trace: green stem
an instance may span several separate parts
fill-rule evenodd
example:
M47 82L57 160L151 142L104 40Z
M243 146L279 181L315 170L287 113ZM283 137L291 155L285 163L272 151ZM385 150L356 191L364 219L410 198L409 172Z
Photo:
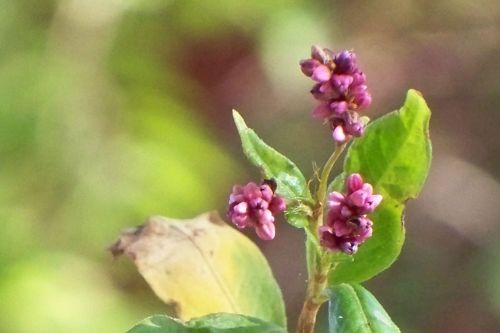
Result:
M328 274L332 268L332 264L328 257L327 253L321 248L317 248L312 259L312 266L309 272L309 277L307 286L306 297L298 320L297 333L313 333L316 321L317 314L321 306L327 299L325 295L325 290L327 283ZM312 220L309 226L309 237L316 237L315 244L319 243L318 238L318 230L323 221L323 211L324 209L329 176L333 167L345 148L346 143L337 146L335 150L325 164L321 174L319 187L315 197L317 201Z
M313 333L315 326L317 314L321 306L327 299L326 295L324 293L327 283L328 273L332 265L324 260L324 253L318 253L320 258L317 258L314 270L309 278L307 287L306 296L298 321L297 333Z
M340 156L345 149L346 143L337 146L335 150L326 162L321 174L319 187L317 193L317 200L320 205L324 204L326 197L329 176L333 167Z
M327 192L328 185L328 181L331 171L333 167L344 150L346 146L346 143L337 145L335 150L329 158L325 164L323 168L321 173L319 186L316 195L316 206L313 214L313 218L309 226L309 230L311 235L317 235L319 226L323 223L323 214Z

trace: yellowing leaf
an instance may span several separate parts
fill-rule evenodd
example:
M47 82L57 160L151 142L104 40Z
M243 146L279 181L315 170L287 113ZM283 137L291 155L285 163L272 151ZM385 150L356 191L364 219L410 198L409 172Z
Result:
M179 318L186 320L216 312L236 313L251 316L275 323L284 327L286 320L281 292L264 257L255 244L242 234L227 225L216 212L203 214L191 220L179 220L157 216L149 218L143 226L124 231L119 240L110 248L114 255L125 253L134 261L139 271L160 299L168 303L174 303Z

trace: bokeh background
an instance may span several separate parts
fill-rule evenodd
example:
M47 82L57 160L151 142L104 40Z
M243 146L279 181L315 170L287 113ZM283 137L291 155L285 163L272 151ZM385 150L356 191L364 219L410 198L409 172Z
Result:
M500 332L500 143L498 132L500 121L500 2L495 0L379 0L375 1L241 0L0 0L0 332L123 332L135 322L151 314L168 310L153 294L128 260L113 261L106 249L122 229L141 223L148 215L159 214L183 219L214 208L224 211L231 184L259 178L258 172L245 162L229 111L236 107L265 140L293 159L308 177L312 175L312 161L323 164L333 147L328 130L309 116L314 103L308 92L312 83L299 72L298 60L308 57L311 43L338 49L355 49L375 100L369 114L373 118L401 106L408 87L421 90L433 111L431 133L434 146L434 160L428 183L419 200L410 202L407 214L407 240L400 259L392 268L366 284L405 332L453 333ZM291 329L295 323L304 291L303 234L281 222L276 241L261 244L285 293Z

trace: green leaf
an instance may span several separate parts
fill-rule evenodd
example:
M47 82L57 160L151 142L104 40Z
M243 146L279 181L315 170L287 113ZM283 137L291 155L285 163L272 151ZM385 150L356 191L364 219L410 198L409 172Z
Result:
M284 329L271 323L266 322L256 318L236 314L220 313L212 314L186 322L181 321L164 315L156 315L148 318L139 323L127 332L129 333L287 333Z
M286 157L275 150L258 137L256 133L248 127L239 113L233 109L233 117L240 136L244 153L252 164L261 169L264 177L274 179L277 184L277 193L287 199L288 205L285 215L288 222L297 227L304 227L308 222L307 215L303 212L297 210L301 202L307 202L312 200L308 185L306 180L296 165Z
M374 296L360 285L341 284L333 288L330 295L329 310L329 332L336 333L400 333L399 328L394 324L389 316Z
M369 279L389 267L397 258L401 250L405 237L403 216L405 204L408 199L417 197L425 182L431 162L431 144L429 138L428 128L430 117L430 111L420 93L414 90L409 90L405 104L399 111L392 112L372 122L367 128L363 137L355 141L348 151L344 165L344 175L356 172L361 174L365 180L373 185L375 193L381 193L384 198L381 204L370 217L374 221L373 234L353 257L353 261L344 261L339 263L336 268L329 276L330 285L345 282L361 282ZM334 181L338 187L342 182L342 176Z
M286 221L292 225L298 228L302 228L308 225L309 222L307 216L303 214L291 212L287 209L284 214ZM291 205L289 203L287 208Z
M159 298L169 304L173 304L179 318L186 320L216 312L237 313L259 318L286 327L286 320L283 301L280 289L273 276L267 261L255 244L242 234L226 224L216 212L201 215L191 220L180 220L161 217L152 217L142 226L124 231L119 239L111 248L113 255L127 254L135 263L139 271Z

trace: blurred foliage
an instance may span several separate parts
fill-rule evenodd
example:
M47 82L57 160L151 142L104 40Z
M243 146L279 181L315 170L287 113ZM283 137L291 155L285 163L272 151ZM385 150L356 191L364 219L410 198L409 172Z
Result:
M120 293L111 283L100 267L82 257L58 253L46 253L17 263L9 267L9 272L2 277L2 283L0 287L0 298L8 303L3 303L0 330L4 332L12 332L25 333L36 331L41 333L58 332L109 332L116 331L118 327L124 330L130 323L130 317L134 315L132 308Z
M163 63L156 48L164 43L162 34L158 34L161 18L149 17L144 26L138 18L108 4L94 3L92 10L86 11L90 5L80 1L60 2L58 9L53 3L43 14L32 9L30 3L22 1L1 5L12 13L6 17L14 18L2 31L2 55L0 69L0 121L2 164L0 171L2 228L0 249L2 304L13 316L2 316L1 325L23 333L32 321L16 326L22 311L16 316L16 311L30 307L30 293L37 299L38 308L33 310L40 331L75 331L89 326L79 324L72 318L83 312L92 318L100 317L102 322L96 321L93 331L123 331L143 316L142 311L130 316L128 301L118 301L117 289L112 287L109 274L110 261L104 250L121 228L139 223L147 216L154 213L185 217L219 206L238 169L234 161L225 153L209 130L192 111L195 107L183 95L190 90L189 80L176 79L181 76ZM92 269L101 272L101 280L88 281L87 276L70 266L85 259L93 261ZM51 250L61 250L77 257L61 260ZM27 259L38 253L47 253L38 260ZM99 313L100 302L110 313ZM96 18L94 10L109 11ZM57 323L52 322L49 315L58 315ZM143 36L149 32L152 39L145 41ZM133 13L145 20L143 12ZM74 308L71 302L82 302ZM59 288L67 282L69 288ZM119 31L115 42L115 28ZM94 315L84 309L95 311Z
M307 56L310 43L357 49L374 95L373 117L400 104L404 91L411 86L425 93L434 112L433 127L437 167L442 154L457 156L466 164L481 164L492 186L475 194L470 204L499 196L500 146L497 139L500 98L498 51L500 12L498 0L394 1L290 1L102 0L0 0L0 314L0 331L27 332L30 324L36 325L38 332L78 332L83 328L97 332L121 332L149 314L168 311L147 288L136 272L123 262L113 263L104 250L123 227L140 224L146 216L157 214L185 218L216 207L223 210L231 183L245 181L250 169L244 169L230 114L232 107L241 111L267 142L295 160L304 173L312 174L311 158L321 162L332 150L327 131L308 119L312 102L307 94L308 84L296 66L298 59ZM500 209L489 206L488 219L442 219L450 209L431 202L414 205L408 217L408 243L399 262L370 286L405 332L496 332L500 322L497 287L498 271L482 263L486 253L498 247ZM304 262L289 263L283 256L302 255L302 244L289 245L293 229L281 224L277 241L264 247L285 293L292 328L303 290ZM423 199L437 193L455 193L462 180L456 169L432 176ZM470 222L476 224L474 238L460 231ZM432 211L441 207L439 218ZM484 302L483 291L492 299Z

